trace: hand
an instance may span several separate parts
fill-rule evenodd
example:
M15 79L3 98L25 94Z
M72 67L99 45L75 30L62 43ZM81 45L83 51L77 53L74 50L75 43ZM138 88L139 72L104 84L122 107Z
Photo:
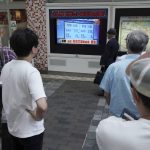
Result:
M26 110L36 121L36 109L34 110L30 110L26 109Z
M39 121L41 121L43 118L44 117L40 115L38 109L37 108L34 110L30 110L26 109L27 112L32 116L34 120Z
M41 98L36 101L37 106L38 107L34 109L36 110L30 110L26 109L27 112L30 113L31 116L37 121L41 121L43 119L48 107L47 102L45 99L46 98Z

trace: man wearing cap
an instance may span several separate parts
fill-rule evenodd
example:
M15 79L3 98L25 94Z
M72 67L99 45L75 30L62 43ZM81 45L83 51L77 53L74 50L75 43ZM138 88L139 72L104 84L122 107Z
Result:
M148 150L150 146L150 77L150 58L146 58L144 59L138 60L131 64L129 73L131 85L131 89L133 97L137 107L140 114L140 119L127 121L121 118L116 117L112 116L100 122L96 130L96 138L99 149L106 150Z
M121 114L124 108L128 109L131 113L136 115L138 118L139 114L136 107L131 93L129 80L126 75L125 72L127 65L138 58L142 52L143 51L145 50L149 39L147 34L141 31L136 31L138 30L134 31L133 31L128 34L126 40L126 45L128 50L128 54L122 59L112 64L108 67L104 76L101 82L100 87L101 88L105 91L104 95L109 106L109 110L110 114L115 116L120 117Z
M106 70L111 63L115 62L119 48L119 45L117 40L116 39L116 30L114 28L110 28L107 33L108 42L107 42L105 51L101 57L100 61L100 65L104 72L105 70L106 72Z
M113 63L116 60L119 48L119 45L117 40L116 39L116 29L112 28L110 28L107 33L108 42L107 42L105 50L101 57L100 62L100 67L102 72L105 72L109 65ZM99 90L99 95L102 96L104 95L104 90L100 89Z

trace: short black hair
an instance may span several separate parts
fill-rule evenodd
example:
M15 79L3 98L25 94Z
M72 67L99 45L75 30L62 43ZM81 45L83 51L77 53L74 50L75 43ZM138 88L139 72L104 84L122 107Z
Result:
M118 34L116 33L116 29L112 28L110 28L107 32L107 34L114 35Z
M34 47L36 48L38 45L38 37L31 29L27 28L19 28L21 29L16 29L12 34L10 38L10 46L14 51L18 57L25 57L29 55L32 50L33 46Z

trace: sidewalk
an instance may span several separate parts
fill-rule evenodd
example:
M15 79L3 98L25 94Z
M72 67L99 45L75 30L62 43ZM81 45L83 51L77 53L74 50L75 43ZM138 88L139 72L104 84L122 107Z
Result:
M88 74L64 73L54 72L50 72L50 74L42 74L43 79L44 83L44 86L48 100L49 106L47 114L45 120L45 127L46 127L43 146L43 150L81 150L79 149L88 150L97 150L97 147L95 137L95 131L98 124L100 120L108 116L108 109L103 98L98 96L98 86L93 84L94 75Z
M98 100L96 105L95 110L93 110L92 118L91 119L88 125L87 132L86 130L86 135L82 135L86 137L84 137L84 141L82 141L82 147L67 148L69 149L67 150L76 150L80 149L87 150L98 150L96 142L95 131L98 124L100 120L104 119L104 118L108 117L108 106L107 106L103 97L99 97L97 96L98 92L98 86L93 84L94 75L90 75L84 76L82 74L75 76L65 75L67 74L61 75L57 75L54 74L50 75L44 75L44 77L48 79L49 78L55 78L63 80L68 80L83 81L89 81L91 85L91 86L95 86L93 87L95 91L93 94L96 95ZM73 143L76 142L76 139L79 139L81 135L80 136L78 135L74 141L72 144L74 145ZM54 149L55 150L63 150L63 146L61 148L55 149L55 146ZM55 135L55 140L57 140L57 135ZM64 134L64 138L67 139L67 138ZM80 128L83 128L79 126L77 126ZM66 148L66 146L64 150L68 149ZM54 150L53 149L50 148L50 150ZM62 143L60 144L64 145ZM43 149L46 150L48 149ZM70 136L69 138L71 138Z

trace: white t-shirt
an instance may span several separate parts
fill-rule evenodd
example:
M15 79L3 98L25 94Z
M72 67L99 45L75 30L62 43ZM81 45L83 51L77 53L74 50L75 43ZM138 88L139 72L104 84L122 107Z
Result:
M41 98L46 97L43 86L42 80L40 74L38 70L32 66L32 64L26 61L22 60L12 60L12 61L6 64L2 70L1 78L3 83L2 90L2 99L4 111L5 112L9 131L13 136L21 138L25 138L40 134L44 131L44 127L43 120L39 121L35 121L32 117L26 110L26 109L33 110L37 107L36 102L39 98Z
M96 138L98 146L100 150L146 150L150 149L150 120L142 119L131 121L126 121L121 118L118 118L113 116L103 120L100 122L96 130Z

